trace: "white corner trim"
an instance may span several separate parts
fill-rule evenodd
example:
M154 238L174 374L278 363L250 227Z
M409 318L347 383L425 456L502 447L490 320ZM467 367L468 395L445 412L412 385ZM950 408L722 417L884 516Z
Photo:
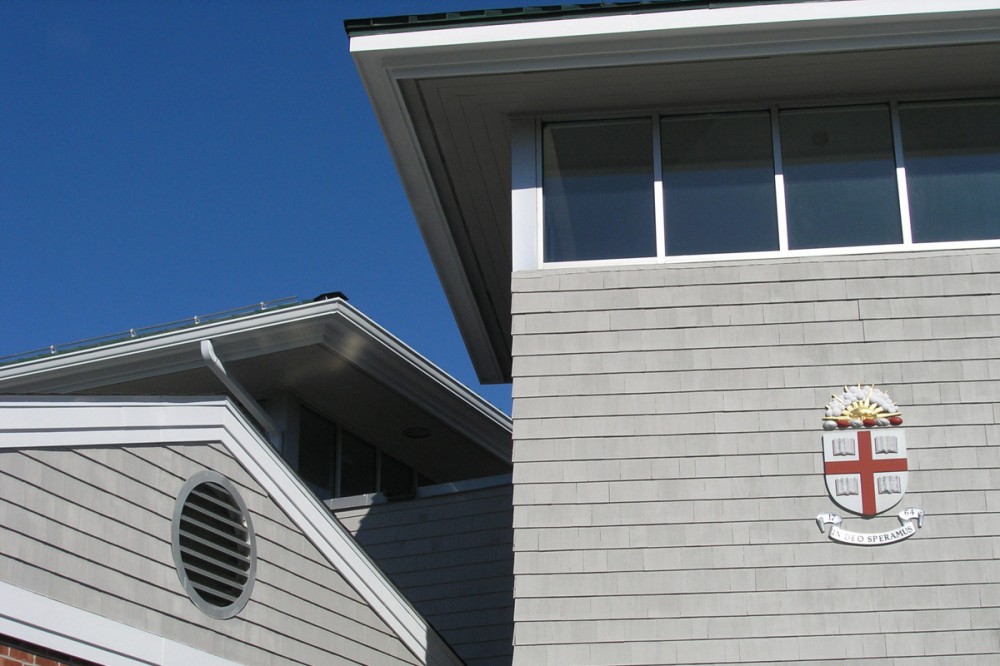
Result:
M461 660L372 561L351 536L303 483L229 400L212 397L207 399L154 397L130 399L101 397L0 397L0 450L9 449L220 442L264 489L329 562L422 663L461 666ZM192 659L189 663L208 663ZM148 663L129 661L120 663Z
M538 151L541 143L536 136L536 121L532 119L512 119L510 124L512 161L511 170L512 174L511 217L512 272L537 268L542 262L541 239L541 194Z
M21 640L73 656L109 666L157 665L170 666L186 666L193 664L208 666L237 666L237 663L186 645L78 608L0 581L0 633Z

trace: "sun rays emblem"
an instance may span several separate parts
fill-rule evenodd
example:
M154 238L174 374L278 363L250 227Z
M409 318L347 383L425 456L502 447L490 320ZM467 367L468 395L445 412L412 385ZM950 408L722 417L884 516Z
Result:
M839 428L862 428L898 426L903 422L898 406L885 392L872 385L859 385L851 387L844 386L844 391L839 395L832 395L832 400L827 404L823 420L823 428L830 431Z

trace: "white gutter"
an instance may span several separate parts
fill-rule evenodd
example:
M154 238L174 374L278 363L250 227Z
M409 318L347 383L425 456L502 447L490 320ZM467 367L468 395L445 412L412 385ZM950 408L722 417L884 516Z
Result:
M281 432L276 423L245 388L238 381L228 374L227 370L216 354L211 340L205 339L200 341L201 355L208 367L238 401L254 418L265 430L271 445L278 451L282 451L282 437Z

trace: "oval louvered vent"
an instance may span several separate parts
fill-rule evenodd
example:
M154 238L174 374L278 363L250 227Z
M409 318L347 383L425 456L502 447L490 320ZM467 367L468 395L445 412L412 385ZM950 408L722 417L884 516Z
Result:
M222 619L233 617L244 607L250 595L255 577L256 554L254 533L246 507L232 483L217 472L202 471L189 478L178 497L173 518L172 543L174 560L181 583L194 604L211 617Z

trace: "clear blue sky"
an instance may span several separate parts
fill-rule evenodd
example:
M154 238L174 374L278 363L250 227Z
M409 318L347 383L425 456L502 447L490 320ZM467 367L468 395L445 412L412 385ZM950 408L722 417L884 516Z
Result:
M480 388L348 51L343 19L520 5L516 2L283 0L1 0L0 9L0 356L293 295L308 299L325 291L342 290L356 306L438 365L510 413L509 385Z

